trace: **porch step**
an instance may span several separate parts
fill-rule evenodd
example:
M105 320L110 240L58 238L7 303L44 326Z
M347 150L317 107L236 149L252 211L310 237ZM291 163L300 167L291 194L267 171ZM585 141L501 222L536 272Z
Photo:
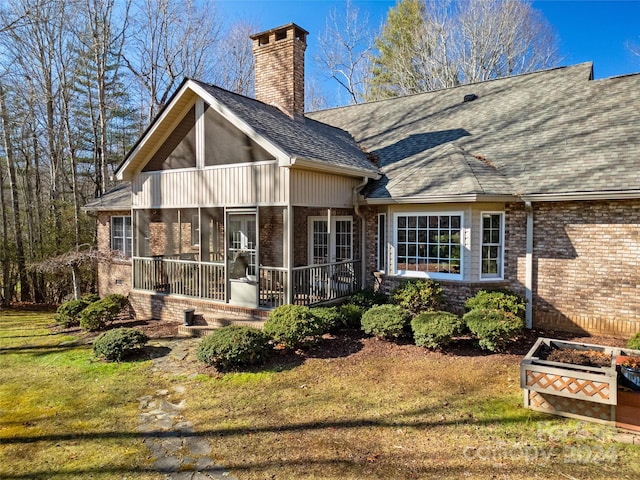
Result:
M207 335L216 329L221 327L205 325L195 325L191 326L181 325L178 328L178 336L183 337L203 337Z
M231 318L211 318L207 320L207 324L189 325L191 326L183 325L178 326L178 336L191 337L202 337L207 335L216 329L230 325L242 325L262 329L264 325L264 321L256 320L230 319Z

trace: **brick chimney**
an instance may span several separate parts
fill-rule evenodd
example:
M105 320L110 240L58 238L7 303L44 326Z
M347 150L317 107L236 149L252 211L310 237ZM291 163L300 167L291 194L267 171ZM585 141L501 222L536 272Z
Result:
M274 104L287 112L293 117L302 116L304 112L304 57L308 32L293 23L252 35L255 70L255 93L258 100L268 104Z

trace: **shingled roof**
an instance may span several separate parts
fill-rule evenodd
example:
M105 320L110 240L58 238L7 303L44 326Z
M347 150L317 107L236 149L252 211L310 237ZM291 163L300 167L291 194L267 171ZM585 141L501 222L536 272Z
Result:
M372 199L430 198L434 196L467 194L544 195L607 192L614 197L625 192L640 190L640 74L592 81L592 63L586 63L421 94L311 113L308 117L348 131L363 148L377 157L384 177L370 185L366 195ZM469 95L477 97L470 101L463 101Z

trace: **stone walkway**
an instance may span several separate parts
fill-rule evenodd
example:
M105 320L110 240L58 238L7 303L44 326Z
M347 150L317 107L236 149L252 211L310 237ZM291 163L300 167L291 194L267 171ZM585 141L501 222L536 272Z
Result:
M152 468L166 475L166 480L238 480L211 457L212 447L206 439L198 437L193 428L193 424L184 417L183 413L188 395L185 387L181 385L174 385L171 390L158 390L153 394L139 397L138 431L145 436L144 443L149 449L153 459ZM157 340L149 342L149 346L164 350L168 348L170 352L152 359L152 371L157 375L168 376L185 375L189 378L196 375L194 354L198 339L178 339L169 341Z

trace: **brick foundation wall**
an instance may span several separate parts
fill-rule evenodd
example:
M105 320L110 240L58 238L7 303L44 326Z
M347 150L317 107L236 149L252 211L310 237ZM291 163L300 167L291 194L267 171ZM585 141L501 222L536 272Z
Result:
M184 309L195 309L195 323L202 325L208 324L219 325L221 320L230 322L237 321L243 322L250 321L255 322L257 327L261 327L267 316L269 311L246 308L197 299L156 294L150 292L132 291L129 297L135 316L139 319L154 319L163 321L182 322L184 318Z

